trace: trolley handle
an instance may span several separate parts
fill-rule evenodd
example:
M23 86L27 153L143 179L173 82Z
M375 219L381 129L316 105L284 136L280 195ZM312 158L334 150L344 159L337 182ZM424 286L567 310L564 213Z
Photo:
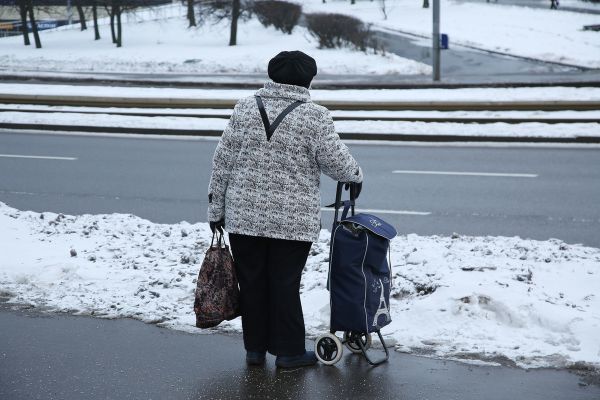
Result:
M351 215L354 216L355 214L355 199L356 201L354 185L344 182L338 182L336 189L336 195L335 202L333 205L335 210L334 217L334 223L338 223L339 209L345 204L342 200L342 192L345 184L349 184L349 195L350 199L349 201L351 208Z

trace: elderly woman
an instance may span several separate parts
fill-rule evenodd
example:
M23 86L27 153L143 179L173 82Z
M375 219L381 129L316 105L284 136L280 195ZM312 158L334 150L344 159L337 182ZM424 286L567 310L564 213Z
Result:
M300 51L283 52L271 59L268 66L269 81L253 96L241 99L237 104L215 151L209 190L208 218L212 230L225 228L228 233L240 288L243 335L247 365L263 365L267 351L276 356L276 367L287 368L315 365L317 361L314 352L305 350L305 329L299 292L301 276L312 243L318 239L320 228L320 176L322 172L335 180L353 184L356 195L360 192L363 177L361 169L335 131L333 120L326 108L312 102L308 88L317 71L315 60Z

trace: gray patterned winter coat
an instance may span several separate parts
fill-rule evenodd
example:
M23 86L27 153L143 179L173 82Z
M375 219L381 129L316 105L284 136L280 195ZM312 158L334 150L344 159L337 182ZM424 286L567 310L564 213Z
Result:
M312 102L307 88L269 82L255 94L262 98L270 123L289 105L298 99L304 102L285 117L268 141L266 133L254 96L241 99L237 104L215 151L209 190L208 220L213 222L225 218L225 229L230 233L303 241L316 241L320 230L320 177L321 171L337 181L350 182L361 182L363 177L359 166L335 131L333 120L327 109Z

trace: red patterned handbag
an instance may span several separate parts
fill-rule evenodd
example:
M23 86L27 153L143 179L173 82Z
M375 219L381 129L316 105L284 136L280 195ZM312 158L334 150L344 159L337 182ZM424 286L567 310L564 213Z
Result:
M234 262L228 246L225 242L222 232L216 230L211 241L211 244L205 255L198 277L195 293L194 310L196 317L196 328L208 328L216 326L224 320L230 320L239 316L239 289L234 267ZM215 245L215 235L218 237Z

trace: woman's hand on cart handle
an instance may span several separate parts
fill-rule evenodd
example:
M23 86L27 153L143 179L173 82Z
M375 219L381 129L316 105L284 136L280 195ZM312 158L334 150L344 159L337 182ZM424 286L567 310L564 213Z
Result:
M346 182L345 185L344 189L346 190L350 190L351 198L356 199L358 198L361 192L362 188L362 182L354 183L356 182Z

